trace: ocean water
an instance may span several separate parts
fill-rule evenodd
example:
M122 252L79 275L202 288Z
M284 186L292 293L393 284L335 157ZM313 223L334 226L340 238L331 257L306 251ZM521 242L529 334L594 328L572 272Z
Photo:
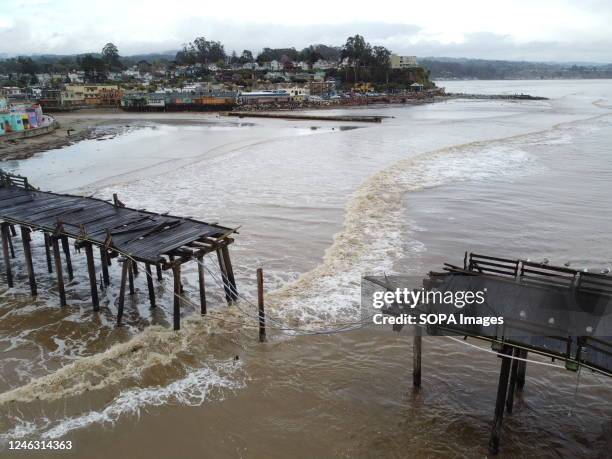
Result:
M149 311L144 272L136 280L137 293L126 311L126 327L114 328L119 276L114 264L100 314L91 312L84 257L73 253L76 277L67 287L69 307L60 308L52 276L46 274L41 238L33 241L40 296L31 300L23 267L17 264L16 288L0 290L0 406L0 442L16 439L71 439L75 447L57 457L283 457L379 457L485 455L497 383L498 360L483 347L476 348L441 337L424 340L423 389L416 397L410 390L411 338L388 330L351 327L359 319L360 277L367 273L423 274L445 262L460 263L465 250L552 261L595 270L612 265L611 201L612 80L577 81L442 82L450 92L525 93L550 97L548 101L455 100L416 107L377 106L349 111L390 116L381 124L257 120L236 122L210 115L127 114L107 116L109 125L120 126L122 134L84 142L3 165L44 189L109 198L115 191L128 206L177 213L241 228L231 251L239 289L249 299L255 294L255 268L264 267L271 340L265 345L257 344L253 305L246 299L229 309L224 303L214 259L207 259L211 314L203 318L197 314L197 267L186 265L183 273L186 295L181 333L170 331L172 294L170 278L157 285L160 307ZM604 457L612 436L612 386L600 375L530 364L524 397L504 423L502 454L511 455ZM342 328L357 328L347 333L314 333Z

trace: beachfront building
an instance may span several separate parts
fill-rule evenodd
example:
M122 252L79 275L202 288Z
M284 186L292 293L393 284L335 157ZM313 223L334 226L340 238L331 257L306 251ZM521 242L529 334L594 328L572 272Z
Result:
M246 92L241 92L238 96L238 103L245 105L267 104L274 103L286 103L291 101L291 97L288 91L284 89L279 89L275 90L266 90Z
M415 92L419 92L423 90L424 85L417 82L410 84L410 91Z
M335 80L330 79L323 81L317 80L309 82L308 87L309 95L313 96L317 96L325 99L329 98L335 92L336 84Z
M34 129L48 125L50 121L49 117L44 116L41 108L39 104L12 104L8 103L7 99L0 97L0 135Z
M295 86L294 87L286 88L285 91L289 92L290 100L293 102L301 102L305 101L309 94L308 88Z
M313 69L320 70L328 70L336 68L338 66L338 62L320 59L313 64Z
M416 56L403 56L392 54L390 58L390 64L392 69L400 69L416 67L418 65L417 62Z

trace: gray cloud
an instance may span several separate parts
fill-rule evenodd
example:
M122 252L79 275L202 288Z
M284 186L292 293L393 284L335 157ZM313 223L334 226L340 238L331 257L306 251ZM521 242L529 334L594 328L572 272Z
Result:
M362 35L371 43L384 45L396 53L422 56L437 56L511 60L612 62L612 36L590 41L582 41L578 38L566 41L536 41L517 43L512 36L487 32L466 34L462 43L445 43L421 38L422 27L410 24L374 22L337 23L329 25L293 26L278 24L258 24L193 18L180 21L170 32L163 40L156 40L154 36L125 40L94 28L79 27L68 32L52 32L45 41L34 33L29 23L24 19L17 19L11 27L0 27L0 43L11 44L11 48L0 49L0 53L12 54L47 53L65 54L98 51L108 40L116 43L123 55L176 50L197 36L202 36L223 42L227 51L249 49L256 52L265 47L293 47L300 49L308 45L320 43L339 46L351 35L358 33ZM589 0L588 6L595 9L604 5L607 1Z

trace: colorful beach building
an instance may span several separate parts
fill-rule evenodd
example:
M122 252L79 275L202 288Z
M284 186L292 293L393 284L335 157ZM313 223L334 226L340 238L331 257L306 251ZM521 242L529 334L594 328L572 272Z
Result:
M39 104L9 104L5 98L0 98L0 135L3 135L15 132L19 132L46 126L49 122L44 115Z

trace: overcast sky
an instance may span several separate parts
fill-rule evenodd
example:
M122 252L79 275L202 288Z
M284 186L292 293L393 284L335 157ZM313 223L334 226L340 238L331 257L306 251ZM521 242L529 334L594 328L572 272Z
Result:
M221 41L228 52L250 49L257 53L262 47L303 47L314 42L340 46L350 34L361 33L369 42L386 46L395 53L422 56L439 56L518 60L612 62L612 0L461 0L414 1L406 0L350 1L328 0L288 1L264 0L252 1L236 0L228 1L192 0L164 1L146 0L0 0L0 54L68 54L98 51L109 41L117 45L122 55L173 50L199 36Z

